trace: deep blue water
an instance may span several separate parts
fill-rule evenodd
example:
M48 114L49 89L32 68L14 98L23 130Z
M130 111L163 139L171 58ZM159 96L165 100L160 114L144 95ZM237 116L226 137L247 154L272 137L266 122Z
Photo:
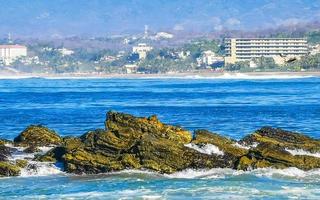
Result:
M238 139L265 125L273 126L301 132L320 139L320 78L281 79L128 79L15 79L0 80L0 138L14 139L29 124L43 124L55 130L62 135L80 135L89 130L103 128L106 112L110 110L125 112L140 116L145 116L156 114L163 122L182 126L190 130L203 128ZM148 198L153 197L176 199L185 197L200 198L230 198L234 197L245 198L272 198L276 199L292 197L301 198L320 198L320 171L306 173L296 169L282 170L260 170L252 172L240 172L217 169L205 172L191 171L169 177L155 174L130 172L110 175L88 176L52 175L44 176L9 178L0 179L0 198L62 198L110 198L117 199L126 197L133 198Z

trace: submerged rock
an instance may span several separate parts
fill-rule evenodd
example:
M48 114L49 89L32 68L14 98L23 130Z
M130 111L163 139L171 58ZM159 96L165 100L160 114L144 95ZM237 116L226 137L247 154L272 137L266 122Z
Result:
M62 139L57 133L52 130L40 125L32 125L28 127L14 139L14 144L18 146L32 147L36 151L36 147L40 147L53 145L57 145L61 144L62 140Z
M239 141L233 140L205 130L197 130L192 133L180 127L165 124L159 121L155 115L148 118L142 117L137 117L127 114L115 112L108 112L105 124L105 129L100 129L88 132L79 137L68 137L62 138L53 131L41 126L30 126L17 137L14 141L16 145L29 147L24 152L33 152L38 151L39 147L51 145L57 146L44 154L36 155L34 160L44 162L60 162L64 164L64 170L69 173L82 174L93 174L130 169L145 169L163 173L172 173L189 168L199 169L222 168L229 168L243 170L268 167L279 168L295 167L305 170L320 168L320 141L298 133L268 127L264 127L245 137ZM14 163L0 160L2 167L0 165L0 175L13 175L17 174L18 169L26 166L26 162L21 161Z

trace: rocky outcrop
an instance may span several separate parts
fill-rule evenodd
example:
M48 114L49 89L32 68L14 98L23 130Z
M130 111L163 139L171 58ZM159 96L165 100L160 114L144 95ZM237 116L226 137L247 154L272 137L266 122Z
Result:
M148 118L141 118L126 114L113 112L107 113L106 130L101 130L91 131L83 135L79 138L65 138L62 146L52 150L39 159L46 161L58 160L64 163L66 171L72 173L97 173L122 170L125 169L145 169L157 171L163 173L171 173L188 168L203 168L226 167L233 167L233 163L232 159L228 159L224 156L212 154L212 155L201 153L185 145L192 142L193 138L192 133L179 127L167 125L160 122L155 115Z
M3 145L0 145L0 161L7 161L9 156L11 155L10 148Z
M20 171L22 169L18 166L9 162L4 161L0 161L0 177L3 176L16 176L20 175Z
M16 176L20 175L20 171L24 162L25 162L24 160L10 161L9 159L11 156L11 150L13 149L4 145L0 145L0 177L3 176Z
M313 139L307 136L298 133L287 131L281 129L277 129L270 127L264 127L259 130L241 140L240 143L245 145L252 146L247 155L240 158L236 169L251 169L267 167L279 168L296 167L304 170L308 170L316 168L320 168L320 157L315 154L320 152L320 140ZM291 153L293 152L299 152L297 153Z
M45 154L36 156L34 160L46 162L63 162L65 172L79 174L93 174L130 169L152 170L162 173L172 173L189 168L199 169L222 168L229 168L241 170L247 170L267 167L280 168L295 167L305 170L320 168L320 141L301 134L268 127L264 127L238 141L204 130L197 130L192 133L180 127L165 124L159 121L156 116L147 117L137 117L127 114L115 112L108 112L105 124L105 129L90 131L79 137L68 137L62 138L53 131L41 126L30 126L14 140L14 144L26 147L25 152L36 152L40 146L56 145L57 146ZM15 175L17 170L26 165L22 160L14 165L5 161L0 161L0 175ZM2 151L0 147L0 159Z
M52 130L51 130L46 127L39 125L32 125L28 127L14 139L14 143L17 147L18 146L30 147L36 150L36 147L51 146L55 146L61 144L62 140L62 138L56 133Z

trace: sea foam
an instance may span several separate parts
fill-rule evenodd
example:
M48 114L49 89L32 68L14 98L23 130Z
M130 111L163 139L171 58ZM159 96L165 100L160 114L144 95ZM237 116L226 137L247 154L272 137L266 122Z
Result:
M214 154L219 155L224 155L224 152L220 150L219 149L217 146L210 144L203 144L199 145L199 144L190 143L188 144L183 145L189 148L193 149L201 153L210 155Z
M317 76L309 75L303 75L283 74L272 74L268 75L264 74L259 75L259 74L255 75L251 75L243 73L231 73L217 74L211 73L213 74L199 75L177 75L149 76L145 75L137 78L146 79L213 79L240 80L258 80L279 79L293 79L312 78Z
M320 158L320 152L314 153L309 152L302 149L290 149L286 148L285 150L289 152L291 154L295 156L296 155L302 155L316 157Z

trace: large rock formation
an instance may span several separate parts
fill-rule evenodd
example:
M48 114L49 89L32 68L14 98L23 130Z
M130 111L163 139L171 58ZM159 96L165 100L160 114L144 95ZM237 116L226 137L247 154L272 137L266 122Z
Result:
M228 168L244 170L266 167L282 168L291 167L307 170L320 167L320 141L297 133L266 127L259 130L239 141L233 140L205 130L197 130L192 133L180 127L163 124L154 115L148 118L142 117L137 117L127 114L115 112L108 112L105 129L90 131L79 137L68 137L62 138L53 131L41 126L30 126L14 140L13 144L30 148L52 145L57 146L45 154L36 156L36 161L59 162L64 163L64 170L69 173L84 174L82 173L92 174L131 169L151 170L163 173L171 173L189 168L202 169L217 168ZM0 175L16 175L21 165L9 163L5 160L0 162ZM0 147L0 158L2 152Z
M233 167L234 157L227 155L219 155L208 153L202 153L186 146L193 141L192 133L181 128L164 124L159 121L155 115L148 118L139 118L127 114L112 112L107 113L106 130L98 130L89 132L83 135L79 138L65 138L62 146L57 148L40 158L40 160L47 161L59 160L64 163L66 171L72 173L97 173L121 170L126 169L147 169L157 171L163 173L171 173L188 168L203 168L226 167Z

